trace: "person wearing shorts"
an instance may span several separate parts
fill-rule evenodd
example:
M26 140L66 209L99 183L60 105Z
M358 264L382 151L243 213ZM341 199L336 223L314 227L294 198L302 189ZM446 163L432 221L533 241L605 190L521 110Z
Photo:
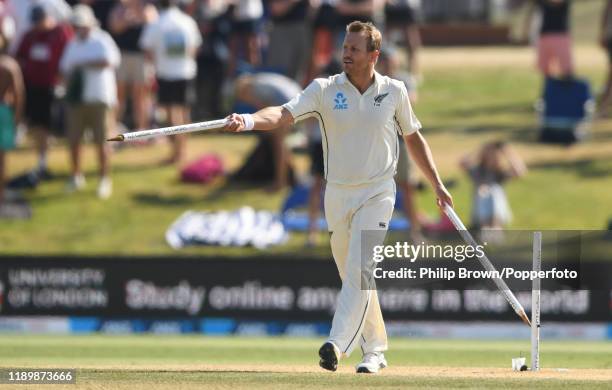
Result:
M100 179L97 192L99 199L108 199L112 193L112 183L110 177L109 149L105 140L107 134L115 129L115 109L117 98L115 71L121 61L119 50L110 34L99 28L91 7L81 4L74 6L71 21L76 33L76 38L69 43L64 52L60 62L60 69L68 81L66 97L68 104L68 137L72 167L72 176L68 184L68 190L71 192L83 189L85 185L85 178L82 172L81 160L83 132L87 129L91 130L98 154Z
M155 7L143 0L122 0L112 8L109 20L109 29L120 50L122 61L117 71L118 93L118 111L117 116L120 122L124 120L125 113L128 97L131 98L132 116L131 126L138 130L149 129L149 118L151 107L151 87L154 75L153 65L147 60L139 45L139 40L146 25L156 20L158 15Z
M73 36L73 32L69 25L58 24L43 6L37 5L31 8L30 20L33 28L26 32L17 48L16 57L20 64L23 73L26 89L26 116L29 129L36 137L39 158L38 167L34 172L40 178L44 179L51 177L47 165L48 138L52 127L52 109L55 99L54 90L59 81L59 61L66 46Z
M571 5L571 0L533 0L530 16L533 14L533 5L537 6L540 11L542 19L539 31L539 36L537 42L537 61L538 67L544 76L548 77L552 76L561 78L571 76L574 71L573 58L571 48L572 44L570 34L570 21L569 21Z
M386 0L384 11L386 34L389 35L395 31L399 31L404 42L408 57L408 70L415 76L419 76L420 73L418 57L422 42L418 24L420 20L420 14L421 0Z
M402 204L404 212L410 223L409 234L413 242L418 242L422 241L421 227L419 216L416 207L416 192L417 180L413 171L412 166L404 140L398 132L399 152L395 180L402 194ZM399 61L399 54L393 47L387 46L381 50L376 67L381 74L394 78L403 82L408 93L411 104L416 104L416 86L410 74L405 73L400 70Z
M169 126L175 126L190 122L190 107L195 101L194 81L197 73L197 64L195 60L198 48L203 44L200 32L193 18L178 8L175 0L160 0L160 16L158 20L147 25L140 39L139 45L145 52L145 56L154 62L157 81L157 103L164 112ZM186 135L182 134L170 137L173 149L170 158L164 161L165 164L180 164L184 158L185 150Z
M230 78L234 77L240 60L244 60L250 65L255 67L261 65L261 41L260 34L264 13L264 9L262 0L238 0L229 3L229 11L231 19L231 30L228 44L229 54L226 76Z

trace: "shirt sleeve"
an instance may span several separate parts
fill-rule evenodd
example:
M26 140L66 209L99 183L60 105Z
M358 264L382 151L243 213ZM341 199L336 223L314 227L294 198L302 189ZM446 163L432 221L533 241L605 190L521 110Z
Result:
M72 50L73 52L72 46L69 42L63 53L59 64L60 70L62 74L66 75L70 72L73 65L72 64Z
M190 22L191 28L191 39L193 47L197 49L198 48L202 45L202 39L200 31L195 21L191 20Z
M395 113L395 120L398 125L400 133L403 136L411 134L421 129L422 126L420 122L417 118L412 109L407 90L403 82L400 87L400 98L397 105Z
M315 80L310 83L310 85L290 101L284 104L283 107L287 109L292 115L295 122L306 118L310 116L309 114L319 111L322 92L322 87L319 81Z

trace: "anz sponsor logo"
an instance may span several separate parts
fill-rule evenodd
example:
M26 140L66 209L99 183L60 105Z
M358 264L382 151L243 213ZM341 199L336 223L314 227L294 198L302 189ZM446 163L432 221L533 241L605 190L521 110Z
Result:
M347 110L348 108L347 99L342 92L338 92L335 97L334 100L335 104L333 109L336 110Z

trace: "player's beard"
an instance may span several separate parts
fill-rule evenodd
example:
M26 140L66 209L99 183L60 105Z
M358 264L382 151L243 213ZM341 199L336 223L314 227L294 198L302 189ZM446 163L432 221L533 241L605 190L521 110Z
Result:
M360 63L353 60L353 62L349 64L345 64L344 61L342 65L345 73L350 77L360 76L369 72L369 67L367 62L365 62L361 64Z

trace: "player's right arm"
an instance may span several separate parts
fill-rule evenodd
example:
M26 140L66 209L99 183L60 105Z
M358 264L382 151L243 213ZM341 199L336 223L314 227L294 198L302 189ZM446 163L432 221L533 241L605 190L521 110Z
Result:
M276 129L293 123L294 119L291 113L284 106L271 106L262 109L251 115L254 123L253 125L253 129L266 131ZM234 113L227 117L228 122L223 131L237 132L244 131L246 128L245 118L243 115Z
M225 131L238 132L250 129L259 130L272 130L286 125L290 125L297 121L303 119L313 112L318 110L322 91L321 79L316 79L308 87L290 101L281 106L273 106L264 108L249 116L248 114L232 114L226 118L229 122L224 128ZM252 126L249 126L249 119L253 120Z

